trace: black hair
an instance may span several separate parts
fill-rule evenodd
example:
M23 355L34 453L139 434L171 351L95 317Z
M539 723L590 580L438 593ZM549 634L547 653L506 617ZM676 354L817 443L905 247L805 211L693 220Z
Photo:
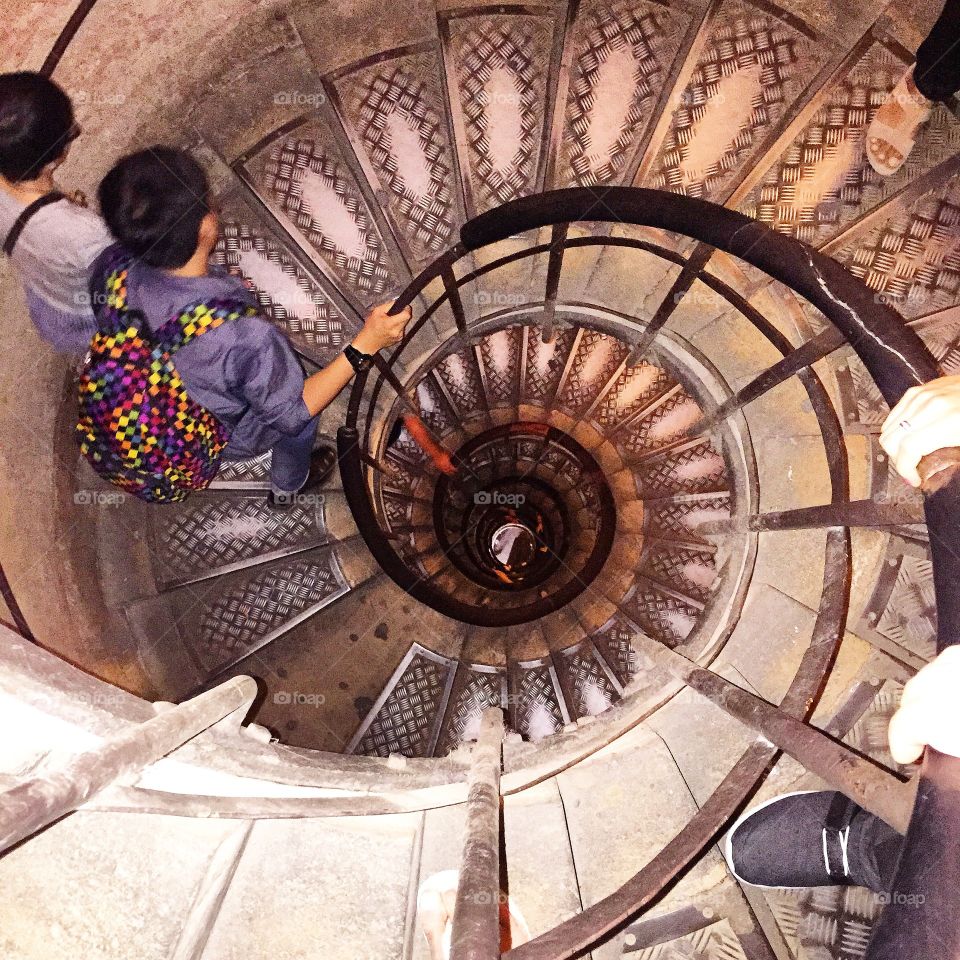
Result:
M26 72L0 74L0 174L10 182L19 182L36 179L47 165L61 158L76 133L72 104L65 92L54 82L36 73Z
M98 195L102 215L114 236L136 257L157 268L170 269L181 267L190 260L197 248L202 219L211 211L209 181L202 167L186 152L156 145L123 158L109 172L100 185Z

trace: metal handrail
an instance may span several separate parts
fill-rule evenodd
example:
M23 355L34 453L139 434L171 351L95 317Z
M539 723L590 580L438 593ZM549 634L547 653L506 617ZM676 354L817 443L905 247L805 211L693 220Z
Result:
M857 354L888 404L894 406L908 389L943 375L933 356L902 316L836 261L737 212L699 199L658 191L624 186L559 190L523 198L480 215L462 226L459 244L421 274L397 300L394 310L406 308L428 285L467 253L536 228L576 222L617 222L668 230L694 239L743 260L804 296L829 319ZM918 791L894 890L914 881L922 864L945 864L960 842L960 761L928 749L924 759ZM960 560L953 547L960 539L960 487L956 453L944 458L938 486L925 500L925 515L930 536L938 617L938 651L960 640ZM426 585L425 589L381 535L363 477L356 422L367 380L361 377L354 388L348 421L338 435L345 486L356 485L349 500L359 529L375 558L401 586L443 613L451 601ZM868 953L871 960L906 955L919 920L917 904L892 902L885 911ZM512 955L541 959L571 956L571 944L549 932ZM592 942L591 928L598 937L615 919L603 914L600 903L579 916L584 943ZM953 888L949 885L920 905L934 930L937 916L951 912ZM634 899L626 886L617 896L619 913ZM640 883L633 907L639 909L650 886ZM944 866L944 877L956 874L956 867Z
M257 684L250 676L236 677L193 699L167 709L153 718L109 738L102 743L81 752L49 755L30 773L0 793L0 854L94 798L110 786L143 770L213 725L240 710L247 711L257 695Z

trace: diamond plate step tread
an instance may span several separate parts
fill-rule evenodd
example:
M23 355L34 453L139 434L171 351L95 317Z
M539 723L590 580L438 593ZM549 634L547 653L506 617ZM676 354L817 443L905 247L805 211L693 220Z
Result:
M478 343L485 373L487 399L491 409L500 408L515 409L519 400L520 387L519 380L523 333L519 327L510 327L483 337Z
M580 337L576 353L571 362L562 390L558 391L555 404L576 414L587 409L598 396L602 387L606 385L630 352L629 346L620 340L595 330L583 329Z
M271 454L268 452L251 459L245 460L221 460L221 465L216 477L208 489L212 491L225 490L270 490L270 474Z
M287 335L295 349L321 365L328 363L338 354L353 333L354 326L335 305L309 273L276 238L257 225L252 225L245 211L224 210L220 238L211 258L211 263L238 277L255 292L263 314Z
M718 580L715 553L710 549L698 550L691 547L679 546L656 540L647 540L639 570L656 581L665 584L702 602L706 602Z
M726 520L731 516L732 506L730 494L722 493L712 497L693 500L667 499L645 504L644 521L644 529L649 535L659 537L666 540L677 539L692 541L703 539L698 532L701 524Z
M624 611L651 637L671 647L676 647L689 637L702 617L702 610L679 598L666 593L650 580L639 577L622 604Z
M594 412L592 419L606 431L628 420L669 389L673 383L666 372L659 367L644 360L637 364L627 366Z
M266 563L261 566L175 589L160 596L131 606L160 610L165 606L165 615L154 619L153 642L159 645L165 638L179 636L201 675L214 675L281 636L352 589L340 566L336 545ZM163 635L156 637L156 625L162 625Z
M932 563L925 549L920 557L905 551L903 542L899 538L891 537L883 565L875 584L873 594L865 606L862 616L871 627L893 642L927 661L933 660L937 651L937 620Z
M626 459L635 459L667 445L681 438L687 430L695 425L701 418L702 410L699 404L685 391L681 389L667 398L648 414L618 434L618 445L622 448Z
M246 495L234 493L216 497L209 496L192 498L181 505L174 505L157 516L151 532L152 550L151 555L158 582L165 589L191 581L229 572L252 563L263 562L280 553L321 545L326 539L322 494L315 494L309 502L281 511L271 510L262 494Z
M464 743L476 740L479 730L482 711L489 706L505 706L507 701L507 672L496 667L481 664L461 663L458 667L443 720L435 755L443 757Z
M549 404L561 378L567 358L574 343L575 331L566 327L557 330L551 343L543 343L541 326L531 326L529 331L526 362L526 376L521 386L521 401L530 404Z
M340 143L342 136L321 117L315 114L304 123L280 135L242 165L254 189L270 203L271 207L319 258L332 278L336 279L360 305L369 306L383 297L402 271L395 270L386 244L361 188L346 161Z
M769 10L742 0L725 0L719 7L691 79L678 97L666 136L645 178L645 185L706 199L718 199L737 171L755 160L765 141L790 110L808 81L825 64L829 51L826 45L792 18L780 19Z
M383 206L397 228L408 259L418 270L434 259L456 241L455 230L464 219L453 188L455 165L452 154L439 51L433 42L386 53L337 72L325 81L374 189L383 197Z
M636 960L749 960L739 939L734 932L728 920L722 919L681 937L660 944L639 948L630 943L630 934L625 935L623 956Z
M698 493L726 493L729 483L724 459L715 449L709 439L705 439L696 445L682 450L672 451L653 461L641 464L634 470L642 499Z
M813 245L825 243L862 215L960 149L960 123L944 105L936 104L929 122L919 135L916 146L899 172L891 177L880 177L868 162L865 151L866 130L879 106L910 64L878 40L869 45L844 77L831 89L825 102L760 182L739 205L740 210L772 228Z
M832 256L904 316L911 318L960 304L960 173L913 201L897 202L880 223L831 252Z
M590 638L584 640L555 654L554 659L561 683L566 689L568 701L572 708L574 719L589 716L597 716L621 699L623 686Z
M527 739L537 741L560 731L570 718L555 667L550 657L527 661L512 660L508 665L510 691L509 695L511 727Z
M441 34L444 38L453 91L451 96L456 123L463 140L461 147L475 215L535 191L543 157L544 135L544 112L548 94L549 70L556 31L561 29L556 12L545 10L541 13L453 13L441 18Z
M636 632L633 626L618 615L590 637L597 649L615 674L621 686L626 687L634 677L640 673L643 659L631 642Z
M395 754L411 757L428 757L434 755L442 720L451 692L457 661L433 652L414 642L376 702L354 735L344 752L385 757Z
M644 0L587 0L579 6L570 41L572 60L562 133L557 153L554 186L561 187L621 183L629 173L631 159L642 144L659 94L668 77L690 22L687 12Z

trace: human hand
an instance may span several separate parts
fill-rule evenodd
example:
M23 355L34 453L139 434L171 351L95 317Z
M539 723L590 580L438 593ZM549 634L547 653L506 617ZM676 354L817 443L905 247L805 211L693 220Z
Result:
M956 695L960 684L960 646L950 646L933 661L925 666L905 685L900 707L890 721L888 735L891 753L896 762L905 764L918 760L926 744L943 753L960 757L960 698Z
M412 310L409 306L393 317L387 313L393 307L393 301L374 307L369 313L362 329L353 341L353 346L362 353L373 354L384 348L398 343L403 337L406 325L412 317Z
M880 437L880 442L898 473L912 486L919 487L921 481L917 468L922 457L944 448L960 446L960 376L945 376L908 390L886 419Z

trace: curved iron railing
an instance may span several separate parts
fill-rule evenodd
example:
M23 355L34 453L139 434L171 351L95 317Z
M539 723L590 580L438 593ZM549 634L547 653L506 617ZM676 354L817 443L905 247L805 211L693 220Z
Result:
M624 223L672 231L741 259L804 296L828 318L865 365L887 403L893 406L908 389L942 375L936 361L901 316L834 260L735 211L687 196L639 188L610 187L557 190L517 200L468 221L461 230L460 242L421 273L396 301L395 312L407 307L434 279L443 278L446 291L415 324L388 359L380 361L367 412L372 413L381 389L388 382L402 397L402 387L390 371L407 345L442 302L458 293L452 266L470 252L537 228L557 226L580 222ZM919 907L914 897L890 902L867 951L870 960L884 960L918 952L917 929L937 930L938 918L952 913L953 881L931 891L924 879L935 864L945 880L960 880L960 864L952 854L960 840L960 762L928 749L924 759L915 808L894 889L926 892ZM376 468L365 451L372 420L368 417L362 440L358 421L370 378L363 374L353 386L346 424L337 435L346 496L363 537L379 565L412 596L455 618L459 602L432 588L407 567L380 530L363 467ZM933 560L938 619L938 651L960 639L960 561L954 545L960 542L960 482L955 479L959 462L956 451L946 451L920 471L930 479L925 511ZM556 960L574 955L642 906L692 859L690 852L676 849L669 863L655 862L614 895L508 955L522 960ZM517 254L505 256L463 278L460 284L523 256L550 251L549 244L539 244ZM738 765L759 776L767 760L745 755ZM580 242L622 243L622 238L580 238ZM723 784L709 803L724 806ZM716 814L704 819L704 842ZM626 244L653 250L654 245L632 240ZM724 782L734 788L736 767ZM574 245L562 231L559 244ZM463 333L462 314L453 309ZM651 339L657 329L640 331Z

